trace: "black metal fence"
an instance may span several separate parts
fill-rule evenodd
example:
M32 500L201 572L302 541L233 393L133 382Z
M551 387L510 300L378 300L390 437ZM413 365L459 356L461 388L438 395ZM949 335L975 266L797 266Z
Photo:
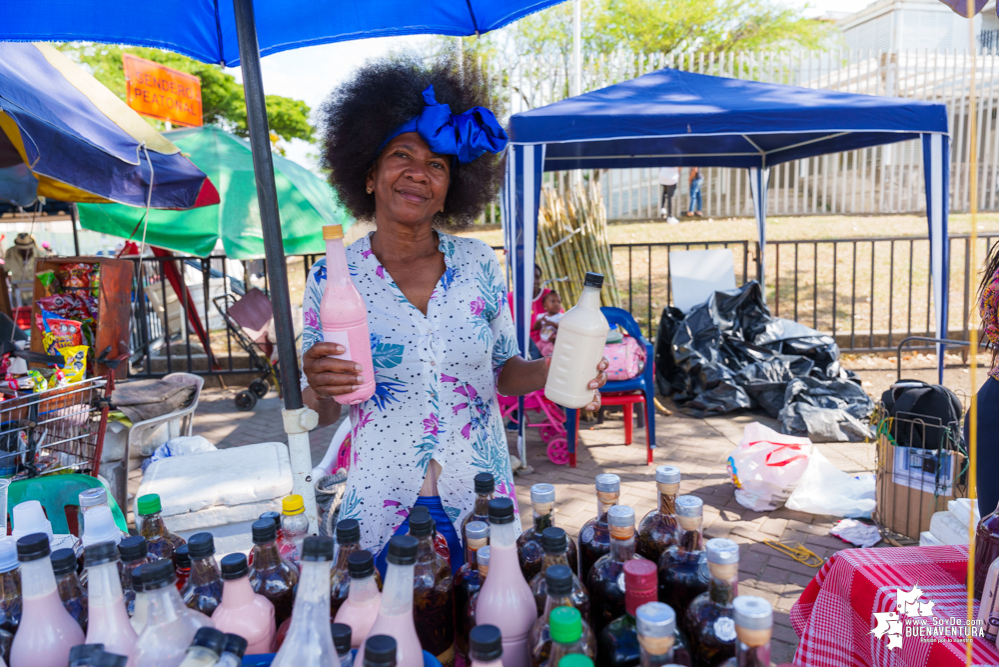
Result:
M891 351L904 336L929 334L935 330L927 237L877 237L869 238L774 241L766 246L766 299L774 315L796 320L836 337L843 351ZM240 296L252 287L268 290L266 262L237 262L215 255L208 258L186 257L155 257L143 259L142 281L136 280L133 293L132 376L159 376L179 371L218 375L240 374L255 370L266 356L266 349L254 359L228 327L212 300L225 292ZM730 249L737 286L759 277L759 250L756 241L736 240L686 243L612 244L612 258L623 307L630 311L652 341L662 309L673 302L669 253L681 250ZM949 338L965 340L978 280L977 269L970 266L970 236L957 235L950 238ZM319 255L288 257L292 304L300 303L308 271ZM190 310L202 324L211 354L207 354L201 335L184 314ZM983 262L988 248L999 236L980 235L978 256ZM177 293L168 277L170 272L188 287ZM296 313L296 326L301 327L301 313ZM502 262L503 248L495 248Z

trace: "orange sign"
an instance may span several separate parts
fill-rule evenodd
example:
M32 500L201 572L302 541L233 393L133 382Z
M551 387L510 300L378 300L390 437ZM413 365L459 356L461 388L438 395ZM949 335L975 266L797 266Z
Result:
M203 126L203 121L200 79L188 73L169 68L125 52L123 59L127 88L127 104L139 113L147 116L185 126Z

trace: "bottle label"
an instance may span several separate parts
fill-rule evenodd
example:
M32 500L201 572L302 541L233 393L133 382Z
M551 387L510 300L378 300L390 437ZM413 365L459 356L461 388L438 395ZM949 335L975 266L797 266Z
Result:
M732 618L725 617L717 618L714 624L714 633L719 639L725 642L734 641L736 638L735 624Z
M619 588L622 592L626 592L625 581L625 575L622 571L617 578L617 584Z
M345 353L335 358L348 360L352 360L351 351L348 338L348 333L344 331L324 331L323 336L324 342L338 344L344 347Z

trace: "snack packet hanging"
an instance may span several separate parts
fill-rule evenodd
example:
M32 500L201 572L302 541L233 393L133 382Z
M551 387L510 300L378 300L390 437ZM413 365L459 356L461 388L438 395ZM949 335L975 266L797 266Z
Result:
M70 383L78 382L85 379L88 353L89 347L80 345L82 346L76 346L61 348L58 352L63 355L65 362L63 369L66 381Z
M90 288L90 276L93 265L82 263L71 263L62 265L55 271L61 285L64 290L85 290Z
M90 309L89 298L76 293L68 293L64 294L58 294L40 298L37 300L41 309L48 311L58 317L83 321L88 319L92 319L94 315Z
M46 310L42 310L41 315L43 326L43 347L46 353L52 355L57 354L57 350L63 347L79 346L83 343L81 322L58 317Z
M60 287L58 280L54 271L48 270L36 274L36 276L42 286L45 298L59 293Z

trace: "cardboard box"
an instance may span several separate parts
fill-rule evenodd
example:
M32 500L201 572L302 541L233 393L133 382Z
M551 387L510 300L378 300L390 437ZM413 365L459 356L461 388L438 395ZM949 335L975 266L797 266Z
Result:
M878 460L875 521L883 528L918 541L921 532L928 531L931 518L935 512L948 510L948 501L958 497L965 497L967 487L966 474L960 475L965 466L965 457L957 452L928 450L894 446L883 433L878 440Z

